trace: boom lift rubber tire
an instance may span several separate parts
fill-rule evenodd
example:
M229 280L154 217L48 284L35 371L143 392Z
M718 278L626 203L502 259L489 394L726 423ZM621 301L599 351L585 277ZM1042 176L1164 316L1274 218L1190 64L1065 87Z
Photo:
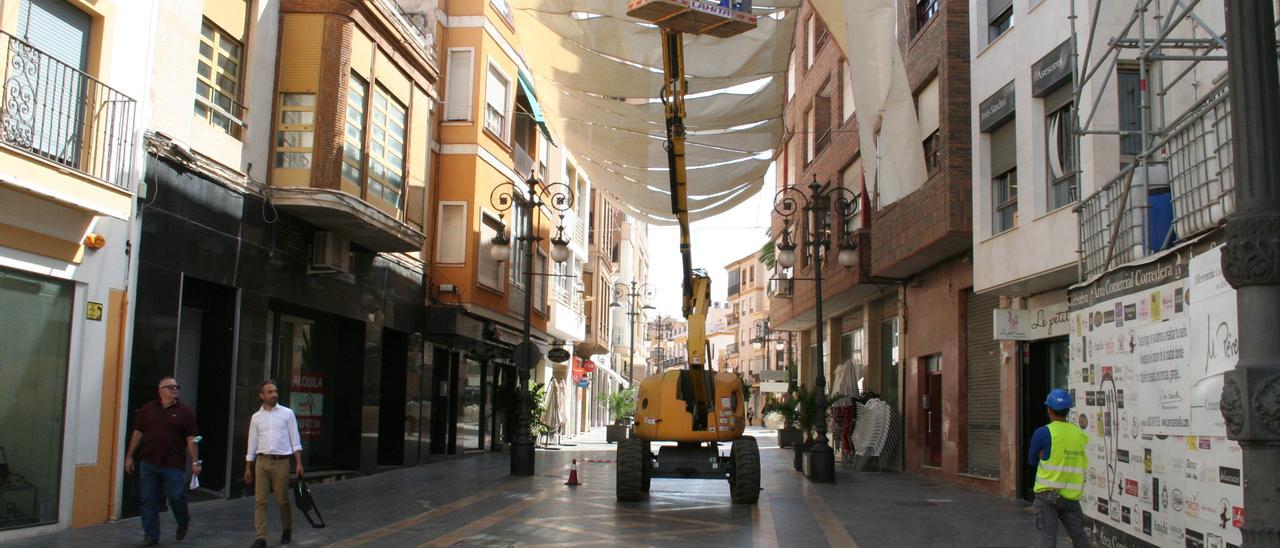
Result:
M642 490L646 493L650 492L651 483L654 464L654 460L650 450L650 443L647 441L642 441L643 455L642 480Z
M756 438L749 436L742 436L733 442L730 452L732 466L729 478L732 503L737 504L756 504L759 498L761 478L760 455Z
M631 438L618 443L617 448L616 483L616 499L621 502L633 502L642 500L645 492L644 461L648 457L646 449L646 443L637 438Z

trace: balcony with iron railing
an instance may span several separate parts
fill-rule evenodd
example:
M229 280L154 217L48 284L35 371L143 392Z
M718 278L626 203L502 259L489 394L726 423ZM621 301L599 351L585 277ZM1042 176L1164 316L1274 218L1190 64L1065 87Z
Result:
M395 16L395 22L413 41L420 48L433 66L438 64L436 51L435 34L437 1L431 0L377 0L379 4L383 5L387 12ZM402 4L411 4L415 6L408 9Z
M521 144L517 142L514 146L513 158L515 171L522 180L526 180L533 176L533 160L525 148ZM495 109L488 107L491 111Z
M1234 209L1228 89L1221 84L1189 109L1158 136L1148 151L1160 151L1155 161L1130 165L1092 194L1083 199L1076 207L1080 240L1080 276L1087 280L1118 266L1158 252L1218 226Z
M131 190L134 173L134 156L137 149L136 125L138 104L134 99L14 36L0 31L0 40L4 45L3 102L0 106L0 145L50 164L60 170L70 170L125 191Z

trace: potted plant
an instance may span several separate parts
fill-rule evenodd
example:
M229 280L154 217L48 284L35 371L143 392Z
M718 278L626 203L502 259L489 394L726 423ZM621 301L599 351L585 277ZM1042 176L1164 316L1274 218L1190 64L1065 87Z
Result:
M542 422L542 417L545 415L546 409L545 401L546 397L546 385L529 379L529 393L531 414L530 429L535 441L535 447L537 444L537 440L548 431L547 425Z
M764 415L777 415L783 422L783 428L777 430L779 447L793 447L803 442L803 434L800 429L796 427L796 405L792 396L785 400L777 400L769 402L763 410Z
M636 406L636 391L634 387L611 393L606 400L610 412L614 418L614 424L607 426L607 442L611 443L623 441L629 438Z
M803 436L802 442L795 445L795 451L794 466L796 470L802 470L806 452L812 444L817 413L816 406L816 394L806 386L800 386L795 390L793 399L795 408L796 424Z

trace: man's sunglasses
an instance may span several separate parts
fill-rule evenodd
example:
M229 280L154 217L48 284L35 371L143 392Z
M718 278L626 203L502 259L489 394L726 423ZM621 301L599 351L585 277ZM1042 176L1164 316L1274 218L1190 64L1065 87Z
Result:
M168 385L165 385L160 387L161 389L174 390L180 390L180 385L178 384L172 384Z

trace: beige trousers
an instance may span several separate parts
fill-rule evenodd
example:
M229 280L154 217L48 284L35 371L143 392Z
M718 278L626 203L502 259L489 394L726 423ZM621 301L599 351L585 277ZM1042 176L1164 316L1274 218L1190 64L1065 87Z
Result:
M255 479L255 512L254 517L257 539L267 539L267 517L268 495L269 490L274 492L276 501L279 507L283 529L292 529L291 507L288 496L289 490L289 467L292 457L277 459L259 455L255 462L254 468Z

